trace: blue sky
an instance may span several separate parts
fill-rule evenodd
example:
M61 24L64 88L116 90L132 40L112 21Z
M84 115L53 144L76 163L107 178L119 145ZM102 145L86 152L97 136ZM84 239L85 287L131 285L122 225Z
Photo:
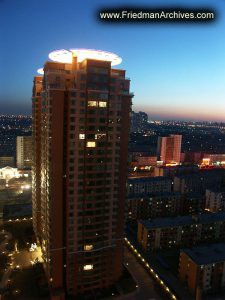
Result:
M124 59L119 67L127 70L127 77L131 77L131 89L135 95L133 102L135 111L141 110L146 111L152 119L188 119L225 121L225 2L221 0L184 0L168 1L153 0L149 1L87 0L80 1L68 0L63 1L55 0L0 0L0 36L1 40L0 55L0 113L31 113L31 102L32 80L37 68L42 67L48 57L48 53L55 49L80 48L100 49L117 53ZM114 24L108 24L99 22L95 14L98 9L107 7L108 8L124 7L128 6L149 7L163 6L168 8L181 5L188 8L204 7L212 8L218 12L217 20L211 23L197 24Z

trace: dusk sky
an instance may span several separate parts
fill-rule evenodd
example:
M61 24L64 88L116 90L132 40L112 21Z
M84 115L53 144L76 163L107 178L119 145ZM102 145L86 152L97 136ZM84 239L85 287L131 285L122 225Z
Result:
M131 90L135 95L133 102L133 110L137 111L142 110L149 114L150 119L164 119L209 120L225 121L225 0L202 0L152 1L90 0L77 1L71 0L37 0L0 0L0 36L1 40L0 57L0 113L31 114L31 104L32 81L37 69L41 67L48 58L48 53L57 49L81 48L98 49L113 52L122 57L123 61L118 67L127 70L127 75L131 80ZM187 8L212 8L218 13L217 21L199 24L182 23L178 24L160 24L102 23L97 18L97 10L105 7L114 9L118 7L134 6L138 4L139 8L162 6L168 8L181 5Z

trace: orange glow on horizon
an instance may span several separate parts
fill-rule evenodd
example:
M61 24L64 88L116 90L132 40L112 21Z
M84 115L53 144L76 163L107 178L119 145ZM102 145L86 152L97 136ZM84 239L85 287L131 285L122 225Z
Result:
M147 106L148 105L136 106L134 102L134 105L133 110L137 112L139 111L143 111L147 113L152 120L178 120L199 121L206 121L221 122L225 122L225 118L223 112L224 111L217 112L213 112L209 107L210 115L208 112L204 111L200 111L197 109L193 107L191 111L189 108L189 110L185 107L181 109L180 107L175 108L171 110L167 107L163 109L156 107L152 107L151 105Z

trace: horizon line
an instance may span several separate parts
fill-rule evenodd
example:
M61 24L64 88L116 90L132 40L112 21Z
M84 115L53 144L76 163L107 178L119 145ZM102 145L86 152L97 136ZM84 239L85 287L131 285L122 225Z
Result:
M156 119L150 119L150 117L148 113L145 114L147 114L149 118L148 122L154 121L153 122L157 121L164 122L175 122L173 121L180 122L190 122L197 123L195 122L208 123L224 123L225 125L225 121L213 120L202 120L198 119L194 120L182 119L184 120L174 118L170 119L164 119L160 118ZM23 114L19 113L17 114L13 113L15 114L0 114L0 117L16 117L20 116L27 117L31 117L32 119L32 114ZM138 112L142 112L144 111L140 111Z

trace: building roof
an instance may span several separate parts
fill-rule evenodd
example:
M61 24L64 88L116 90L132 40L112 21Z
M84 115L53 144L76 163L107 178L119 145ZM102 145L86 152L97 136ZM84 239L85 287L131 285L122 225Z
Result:
M187 254L191 259L193 261L198 265L205 265L225 261L225 243L219 243L217 244L213 244L205 246L197 246L190 249L182 249L181 252L183 252Z
M211 191L209 192L221 193L225 193L225 187L215 186L208 188L207 190Z
M217 213L210 213L195 215L182 216L165 218L154 218L152 221L151 219L147 220L140 220L139 223L141 223L145 228L149 229L162 228L177 227L186 225L197 224L204 224L222 221L225 221L225 212L221 212Z
M128 184L142 183L155 182L165 181L169 182L173 181L168 177L162 176L158 176L156 177L146 177L128 178Z
M153 193L139 193L141 194L133 193L129 193L128 198L131 199L143 198L158 197L180 197L183 195L179 192L157 192Z
M193 169L197 171L198 169L199 171L199 167L198 166L193 164L194 165L183 165L167 166L158 166L158 168L166 170L168 169L169 170L193 170Z
M192 198L204 198L205 197L202 193L196 192L190 191L192 192L185 193L185 198L189 200Z
M225 170L221 168L213 168L215 169L205 170L200 170L199 172L195 172L190 174L184 174L176 175L177 178L183 179L187 179L195 177L196 178L204 178L218 176L225 175Z

